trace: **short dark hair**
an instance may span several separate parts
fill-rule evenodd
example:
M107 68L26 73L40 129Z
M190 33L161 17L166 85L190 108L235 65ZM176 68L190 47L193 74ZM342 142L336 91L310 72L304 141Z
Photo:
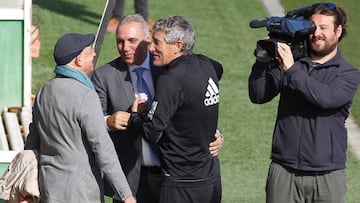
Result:
M334 16L334 24L336 29L340 24L342 27L342 33L340 37L339 36L339 41L341 41L343 37L347 36L347 24L346 26L347 21L347 17L345 11L340 7L332 3L316 3L311 6L305 17L306 19L310 19L311 16L315 14L319 14L329 16Z

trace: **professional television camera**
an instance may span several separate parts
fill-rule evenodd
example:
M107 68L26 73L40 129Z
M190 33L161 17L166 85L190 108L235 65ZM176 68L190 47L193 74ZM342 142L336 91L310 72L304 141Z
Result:
M257 57L269 57L274 59L277 55L277 42L281 42L285 43L290 46L294 59L294 60L298 60L298 59L308 55L308 51L307 47L308 36L315 31L316 27L311 21L303 19L306 11L307 11L309 7L304 7L302 8L296 9L289 12L283 17L278 17L262 18L254 20L250 22L250 27L255 28L266 27L269 32L269 39L259 40L255 49L254 54Z

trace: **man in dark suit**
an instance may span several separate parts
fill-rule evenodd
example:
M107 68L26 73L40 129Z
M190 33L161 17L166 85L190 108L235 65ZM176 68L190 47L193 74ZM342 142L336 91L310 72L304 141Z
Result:
M124 17L119 24L116 33L117 46L120 56L109 63L97 69L93 72L92 79L101 102L107 125L121 164L133 193L136 194L137 201L141 203L157 203L159 199L162 180L162 173L158 154L157 147L151 145L142 139L140 132L128 125L129 122L131 106L137 95L144 96L148 98L149 105L153 96L157 78L164 69L154 66L152 62L152 57L147 49L151 39L150 29L144 19L138 14L133 14ZM222 146L222 138L221 134L215 133L215 141L209 144L209 150L212 155L216 157ZM141 91L138 81L137 69L144 69L142 77L146 82L148 92ZM107 190L106 195L111 195Z

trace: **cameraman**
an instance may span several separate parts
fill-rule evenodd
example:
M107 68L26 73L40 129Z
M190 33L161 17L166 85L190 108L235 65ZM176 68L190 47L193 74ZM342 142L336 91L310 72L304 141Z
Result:
M346 183L345 176L345 167L347 144L347 131L344 125L349 113L349 108L352 100L360 83L360 73L341 56L338 43L346 34L346 15L343 9L331 3L320 3L310 6L304 17L316 25L316 31L308 36L309 56L294 61L290 47L283 43L277 43L278 56L276 59L258 58L254 64L249 79L249 96L253 103L262 104L270 101L280 93L277 118L273 136L271 160L266 186L266 203L322 202L341 203L345 202Z

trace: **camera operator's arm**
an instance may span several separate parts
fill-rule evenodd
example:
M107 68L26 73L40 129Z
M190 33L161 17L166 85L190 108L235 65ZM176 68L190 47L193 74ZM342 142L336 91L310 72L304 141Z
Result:
M282 68L285 72L290 68L291 68L294 63L294 61L292 53L290 48L287 44L278 42L277 44L277 48L278 56L277 58L280 64L280 68Z
M267 102L273 99L279 92L280 88L282 84L283 73L278 67L279 65L276 60L269 59L267 60L263 58L258 58L254 64L248 81L249 95L251 102L259 104Z

